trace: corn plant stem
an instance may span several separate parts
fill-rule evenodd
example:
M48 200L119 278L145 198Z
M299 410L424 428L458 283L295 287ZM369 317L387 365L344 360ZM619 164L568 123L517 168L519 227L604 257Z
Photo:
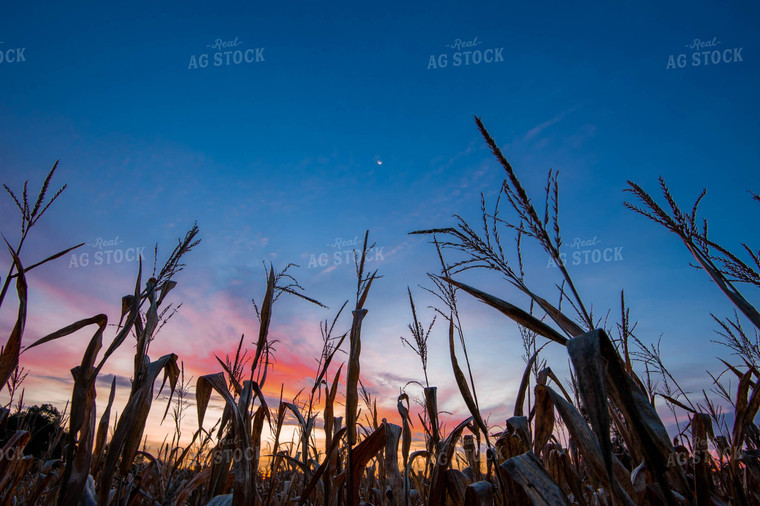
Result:
M680 237L694 257L700 264L719 288L731 301L753 324L758 329L760 329L760 313L743 297L739 291L734 288L732 283L724 277L710 259L697 249L693 242L684 236Z
M458 325L458 333L465 357L465 361L467 368L474 401L477 408L479 411L479 405L477 393L474 383L474 377L473 377L467 350L465 341L463 333L461 329L461 323L457 312L455 316L457 320Z
M0 308L2 305L3 301L8 289L10 281L13 276L13 271L15 267L15 263L12 261L7 275L4 281L2 289L0 292ZM29 228L26 228L20 240L18 247L13 252L16 257L19 257L22 246L29 230Z
M470 387L472 391L475 405L479 411L479 404L473 376L462 328L461 321L459 315L456 298L456 288L450 283L448 283L449 294L449 298L451 301L453 316L458 321L456 326L464 354L470 383ZM437 241L434 236L434 240L440 261L441 261L443 273L446 277L450 277L449 268L444 261Z
M593 328L593 322L582 301L568 273L563 264L559 259L559 252L552 242L548 234L542 225L539 229L545 242L547 251L552 257L559 267L565 279L567 280L571 290L578 304L579 309L590 330ZM522 189L511 165L504 156L501 151L480 120L476 116L476 121L477 125L490 148L500 163L506 170L513 184L518 190ZM541 223L532 206L528 204L527 209L531 216L536 223Z

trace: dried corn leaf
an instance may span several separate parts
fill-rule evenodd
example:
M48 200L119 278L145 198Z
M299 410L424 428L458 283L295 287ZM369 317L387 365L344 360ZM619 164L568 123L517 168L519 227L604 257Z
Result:
M206 466L193 476L190 480L183 484L179 490L176 501L176 505L185 504L185 502L188 498L196 489L207 481L210 475L211 467Z
M563 313L547 301L537 295L531 294L532 297L545 312L568 334L574 337L580 336L585 333L583 329L574 322Z
M395 424L384 422L386 429L386 441L383 464L384 463L385 480L392 494L392 500L393 504L398 504L403 500L404 494L404 484L401 473L398 466L398 448L402 433L402 427ZM406 455L402 455L405 462L406 460Z
M352 500L351 504L359 504L359 490L362 474L369 461L373 458L385 447L386 441L386 433L387 425L383 422L377 429L361 442L351 449L351 455L350 462L352 467L351 472L353 483L351 488L352 492Z
M732 446L735 452L743 447L747 426L751 424L760 406L760 397L758 397L759 387L751 382L752 371L748 370L742 377L739 384L736 400L735 417L732 435Z
M410 489L410 472L415 459L419 457L423 457L428 460L432 455L431 453L425 450L420 450L411 453L404 464L404 482L405 486L404 505L408 506L410 502L412 492ZM417 475L415 473L415 480L418 485L418 490L423 490L423 487L420 487Z
M517 435L525 446L526 450L530 448L532 443L532 439L530 425L528 418L524 416L515 416L507 419L507 425L508 433Z
M10 437L3 447L0 453L0 481L0 485L5 481L9 480L18 461L22 456L24 447L27 445L31 437L31 433L24 430L18 430Z
M60 504L67 504L82 496L87 482L92 461L92 448L94 436L96 411L95 400L96 396L95 383L97 372L94 366L97 355L102 345L102 336L107 323L107 317L103 315L98 315L90 319L83 320L72 326L67 327L58 337L71 333L86 325L94 323L98 325L98 329L90 340L82 359L81 365L76 367L71 370L74 380L72 396L69 435L69 442L59 496Z
M466 489L471 482L471 481L463 472L457 469L447 469L445 472L445 478L446 490L448 494L448 499L447 503L456 506L463 506L464 504Z
M24 348L24 353L30 349L40 345L71 334L87 326L94 324L100 325L104 320L107 321L107 316L103 314L100 314L93 317L80 320L59 330L45 336L39 339L30 345Z
M234 505L234 501L233 494L223 494L225 495L220 495L213 498L205 506L230 506Z
M522 455L509 459L500 466L501 472L505 473L522 487L522 489L535 506L544 506L571 505L559 486L549 475L543 467L537 457L531 451Z
M428 506L436 506L444 504L445 497L443 493L445 476L445 471L451 463L453 457L456 444L462 432L474 418L470 417L463 421L450 432L446 439L441 442L438 452L436 456L436 460L430 480L430 494L428 500Z
M235 459L233 466L234 478L234 491L232 501L233 506L252 504L253 500L253 490L250 478L251 474L250 460L244 457L251 452L245 416L238 408L232 395L229 391L223 373L218 373L199 377L196 386L196 395L199 423L201 427L212 389L217 391L225 400L232 414L235 453L243 457Z
M529 383L531 370L540 352L549 343L546 343L537 350L530 358L524 370L520 385L518 389L518 395L515 402L514 417L523 416L523 409L527 388Z
M403 462L406 462L409 454L412 434L410 429L411 425L411 419L409 413L409 398L406 393L402 393L397 399L397 410L402 420L402 428L403 432L402 449ZM406 400L406 406L404 403Z
M333 348L331 353L327 357L324 362L321 366L319 373L316 379L312 388L312 394L317 390L328 370L332 360L337 352L340 348L345 339L348 335L348 333L344 333L340 338L337 344ZM341 308L337 314L340 314L348 301L346 301Z
M46 263L61 257L74 250L86 244L87 243L82 243L58 252L36 263L24 268L24 274ZM15 274L10 277L17 277L17 274Z
M723 273L716 269L710 259L703 252L696 248L690 240L687 240L682 237L686 246L700 265L721 290L742 313L754 324L757 329L760 329L760 314L743 296L739 291L735 289L731 283L727 281Z
M158 305L162 305L161 304L170 291L176 287L177 281L167 280L162 285L159 290L160 290L159 299L157 302Z
M488 431L486 426L481 417L479 410L473 397L464 374L459 365L456 356L454 340L454 333L453 318L449 318L449 342L451 362L456 382L462 396L469 410L473 416L479 428L488 440Z
M111 344L107 349L98 365L94 374L97 375L105 364L107 360L121 345L131 332L133 327L140 319L139 306L140 308L140 293L142 260L140 256L137 276L133 295L126 297L130 297L129 312L129 316L121 329L117 334ZM123 320L124 312L119 320ZM124 298L123 303L122 311L124 311Z
M747 371L740 379L737 391L735 405L735 416L732 434L734 442L738 442L738 447L741 447L743 441L739 441L743 427L744 421L744 414L746 411L749 404L748 394L749 394L752 375L751 371ZM736 448L737 444L734 445Z
M102 415L98 426L93 454L93 460L90 471L92 475L96 474L97 469L102 458L110 421L110 414L115 396L115 382L116 378L114 375L112 382L107 405Z
M611 400L621 411L636 446L641 449L648 469L660 485L669 504L678 504L674 491L683 497L691 494L685 477L679 467L668 468L667 464L674 451L668 434L654 407L649 401L645 392L641 390L633 378L626 372L624 363L604 331L596 330L600 343L601 356L605 358L607 367L607 392ZM672 478L672 482L668 478Z
M431 449L436 447L440 440L437 397L437 387L425 387L424 391L425 405L430 425Z
M610 421L607 394L605 386L606 366L600 352L600 339L596 330L576 337L568 342L567 349L575 370L577 384L586 414L590 420L591 426L596 436L610 483L613 481L612 448L610 437Z
M535 393L536 398L535 403L535 426L533 446L533 450L536 455L540 455L544 447L548 442L554 429L554 407L551 399L546 389L539 385L536 386Z
M495 504L495 489L493 485L486 481L479 481L469 485L466 489L464 502L464 506L491 506Z
M13 249L6 241L9 251L12 256L18 274L16 280L16 287L19 303L17 317L16 321L9 337L0 353L0 392L5 386L9 379L18 365L22 338L26 322L27 302L27 285L23 268L19 259Z
M261 435L265 418L268 418L269 413L267 408L260 406L254 415L252 421L252 429L249 439L250 443L250 452L246 454L246 458L250 457L250 480L252 484L252 490L256 493L257 489L258 473L261 445Z
M75 379L74 392L72 396L72 405L70 441L67 451L66 465L61 483L61 489L58 502L63 505L74 504L84 495L89 476L89 472L91 464L96 415L95 399L96 395L94 377L90 376L94 359L95 350L89 360L85 356L83 363L88 362L89 368L78 366L72 369L72 373ZM75 430L74 422L75 418L74 414L75 406L74 398L77 400L77 425ZM99 341L99 335L102 331L102 327L91 341ZM83 393L85 398L80 398Z
M667 395L655 392L655 395L659 395L660 396L669 402L692 414L695 414L696 412L694 409L689 407L677 400Z
M140 445L154 395L154 384L160 373L164 372L164 377L160 392L168 378L170 382L171 392L167 404L170 404L179 374L179 368L176 363L178 356L172 353L163 356L151 363L147 355L145 361L147 365L144 376L133 382L133 389L122 416L128 415L128 409L136 409L135 413L129 426L124 428L131 434L125 440L122 453L121 471L124 476L132 466L132 462Z
M708 451L708 434L710 439L714 440L714 436L711 418L708 414L700 413L695 413L692 418L691 422L694 457L694 476L695 494L698 504L710 504L711 500L712 492L710 472L710 462L711 458Z
M338 389L340 376L343 365L341 363L335 375L332 383L326 396L325 403L324 417L325 447L330 449L332 440L333 432L332 427L334 415L334 402Z
M720 358L718 358L723 364L737 376L737 378L741 379L743 375L738 369L724 360Z
M574 442L579 448L585 462L591 472L599 482L610 485L609 475L603 459L597 438L594 436L584 418L577 409L562 396L549 387L540 386L535 390L547 393L557 410ZM621 499L623 503L632 504L630 497L632 491L628 481L628 474L624 467L614 455L612 455L612 466L615 479L613 487L616 491L616 495ZM625 490L620 490L621 485Z
M555 330L533 316L519 308L503 300L462 283L453 280L447 277L441 277L441 279L454 285L472 295L488 305L498 310L522 326L538 334L562 345L566 345L567 339Z
M334 435L333 442L326 455L324 460L314 473L305 488L299 500L298 504L301 505L305 503L313 492L320 478L325 472L332 460L336 458L340 448L340 443L341 439L348 429L343 427Z
M251 369L252 373L259 364L260 358L266 346L268 333L271 320L272 307L274 299L275 282L275 274L271 265L268 278L264 301L263 301L260 313L260 323L259 334L256 346L256 351L252 362Z
M346 398L345 410L346 424L348 431L348 442L351 447L356 443L356 429L358 402L359 398L358 391L358 384L360 373L361 331L362 322L367 313L366 309L357 309L352 312L353 316L352 326L350 332L350 344L349 359L347 371Z
M9 492L2 502L2 506L12 506L14 503L14 499L18 499L14 494L10 493L18 489L23 480L27 478L31 471L35 460L30 456L26 456L24 457L16 457L17 465L15 466L8 482L4 483L0 483L0 490L5 490Z
M377 278L377 269L368 277L367 282L362 293L357 305L358 310L363 308L367 298L369 290L373 281ZM366 241L365 244L366 247Z
M141 442L145 426L153 399L154 384L159 374L164 370L166 379L166 375L174 376L178 371L176 364L177 356L172 353L161 357L152 363L146 355L144 362L144 374L135 379L126 405L119 420L108 448L100 480L101 486L99 499L100 503L106 503L112 479L121 458L120 470L122 475L126 475L130 470L135 456ZM171 380L172 390L177 380ZM72 404L72 415L74 409Z

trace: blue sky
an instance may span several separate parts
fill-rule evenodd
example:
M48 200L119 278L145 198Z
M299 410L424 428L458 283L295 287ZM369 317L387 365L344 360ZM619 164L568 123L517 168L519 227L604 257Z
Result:
M352 268L334 264L332 241L360 238L367 228L384 255L376 264L384 278L373 288L366 325L366 374L388 406L394 406L400 380L422 377L412 352L397 345L409 319L405 286L428 285L425 273L437 268L434 252L424 239L406 234L414 229L452 225L452 213L476 220L481 192L492 202L503 175L475 127L472 115L479 115L538 202L549 167L560 171L560 219L566 240L598 238L602 247L622 247L622 261L575 266L570 270L597 313L617 312L619 290L625 289L644 341L662 337L675 371L697 391L706 386L704 369L719 370L715 355L728 351L709 342L715 338L709 312L725 317L732 309L704 274L688 267L688 253L676 238L623 208L625 181L633 180L656 193L658 175L664 175L682 206L689 206L704 186L709 190L702 209L717 239L731 247L757 243L757 230L747 226L758 211L745 190L757 191L760 68L758 62L760 6L749 2L555 2L534 6L511 2L388 3L365 6L354 3L258 5L245 2L189 3L178 5L7 5L0 21L0 51L24 47L25 62L0 63L0 181L17 190L28 178L35 189L56 159L62 160L54 182L70 186L33 233L25 250L28 262L74 243L118 239L118 249L161 247L165 253L196 219L204 241L188 260L175 297L185 305L162 337L167 351L187 350L187 360L202 375L211 350L231 349L240 334L255 335L256 324L249 298L263 296L263 261L300 264L296 276L308 293L331 306L328 312L285 298L277 308L284 363L294 346L303 346L306 365L319 344L318 321L330 317L353 292ZM31 276L33 306L26 341L96 312L116 313L120 296L132 284L136 263L74 265L67 257ZM465 299L465 328L481 370L504 369L498 379L485 374L476 380L493 396L494 419L505 418L522 365L516 328L488 309ZM193 57L210 54L215 40L238 41L233 50L259 49L264 61L188 69ZM456 40L499 51L504 61L453 66ZM553 301L556 273L541 255L528 257L528 279ZM434 333L433 376L441 388L452 386L442 326ZM731 62L693 66L694 40L712 42ZM473 272L460 278L505 297L515 297L498 277ZM8 197L0 202L0 228L7 238L18 238L16 215ZM67 345L75 358L81 351L73 341L28 359L32 372ZM562 349L548 351L556 369L567 362ZM686 54L685 68L667 69L668 58ZM331 258L328 267L309 267L309 261L323 253ZM0 323L9 329L12 312L7 304L0 313ZM128 354L111 372L129 375ZM428 68L440 55L447 54L446 68ZM212 315L220 319L213 329L198 326ZM421 307L434 303L416 288ZM464 412L451 390L451 410ZM61 377L74 364L58 364ZM96 249L89 245L80 250L94 256ZM28 398L45 401L40 390ZM393 361L382 355L392 346Z

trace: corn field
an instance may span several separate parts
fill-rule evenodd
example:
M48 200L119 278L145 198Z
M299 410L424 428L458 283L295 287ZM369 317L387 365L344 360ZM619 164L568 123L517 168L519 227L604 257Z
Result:
M420 322L411 288L407 290L412 321L399 349L410 348L420 358L423 396L417 413L404 392L397 399L399 425L378 418L377 403L361 384L363 320L371 307L371 290L381 273L366 268L369 232L355 254L356 290L334 317L322 323L322 348L310 390L272 406L263 392L275 353L270 335L274 304L283 294L321 305L317 299L308 296L289 271L268 267L266 289L255 309L260 323L254 349L245 349L243 340L225 357L217 357L218 367L189 385L177 353L150 358L150 346L171 312L168 295L178 289L175 278L199 241L199 227L192 226L164 262L148 274L141 260L134 285L121 300L121 316L114 326L103 313L78 321L30 343L23 340L27 314L27 273L80 247L75 245L39 261L28 261L21 251L28 233L66 187L49 196L54 166L33 203L25 185L21 193L4 186L21 215L21 237L15 246L5 241L13 262L2 281L0 305L17 298L17 319L0 352L0 385L12 399L0 415L0 424L7 429L24 375L22 352L77 333L92 336L78 363L70 365L73 382L67 414L40 455L24 454L32 435L23 417L0 450L0 505L304 505L515 505L760 504L760 431L754 421L760 407L760 314L737 288L740 284L760 287L760 253L743 244L741 256L712 241L696 215L702 194L689 212L682 211L661 178L662 206L637 183L629 182L627 208L676 234L689 251L684 261L694 261L736 308L735 318L715 319L724 343L739 365L725 361L725 376L736 376L737 389L729 390L720 376L713 378L717 393L691 399L666 368L658 348L639 340L622 292L615 323L596 317L561 260L558 176L549 172L542 206L535 207L512 167L478 117L475 124L506 175L492 210L481 199L482 223L475 227L456 215L452 226L411 232L431 239L431 254L441 269L428 275L438 305L431 323ZM473 378L458 302L464 297L476 299L502 315L522 336L526 365L505 430L494 430L483 416ZM428 340L435 323L447 330L451 372L470 415L449 429L441 423L436 386L428 384ZM107 396L96 397L95 381L115 351L125 345L135 347L131 390L124 410L114 413L115 379ZM534 241L559 267L558 293L536 294L523 271L521 241ZM469 269L489 270L526 297L511 303L465 283ZM152 454L142 444L151 408L176 421L175 432ZM565 347L571 366L571 378L561 381L541 354L546 347ZM191 395L197 408L197 426L189 444L181 443L179 420L184 404ZM679 434L669 435L655 405L687 412L688 423ZM223 415L214 423L205 417L212 396L224 399ZM343 334L335 329L344 310L351 310L351 326ZM282 430L289 419L298 421L295 440L287 441ZM505 233L515 237L515 251L507 255L501 241ZM168 404L153 405L161 390L170 392ZM420 431L425 443L414 443L413 430ZM667 390L653 387L659 377Z

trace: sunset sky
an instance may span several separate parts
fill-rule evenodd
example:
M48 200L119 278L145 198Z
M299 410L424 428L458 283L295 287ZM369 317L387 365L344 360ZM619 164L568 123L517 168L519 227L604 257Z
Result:
M26 344L77 320L104 312L118 322L121 296L132 290L137 272L136 253L143 253L147 277L157 242L160 262L197 219L202 242L186 259L171 301L183 305L151 345L151 358L177 352L189 378L221 371L213 355L232 354L242 333L251 352L259 324L250 299L263 300L266 262L281 270L289 263L305 293L330 307L326 310L286 295L275 304L272 328L277 360L266 387L273 400L284 383L286 399L312 383L321 343L318 325L354 297L355 277L350 251L368 229L377 249L369 266L383 276L371 289L363 332L362 379L389 420L399 422L395 399L410 380L424 381L418 358L399 342L411 318L406 289L411 288L424 324L434 317L426 273L437 271L437 257L427 238L408 235L412 230L453 225L455 213L478 225L481 191L491 207L504 174L478 133L472 115L480 116L539 206L548 169L560 171L560 222L567 252L611 248L619 253L610 260L568 266L583 296L598 316L618 321L620 290L625 290L639 338L648 343L661 339L664 360L684 388L696 393L710 386L707 370L717 374L730 350L717 344L712 314L730 317L734 309L704 273L691 268L689 253L676 237L623 207L627 179L658 195L657 176L664 176L681 206L689 209L703 187L709 189L701 207L716 241L738 251L742 242L758 246L758 205L746 190L758 191L760 86L760 6L755 2L690 2L554 2L535 7L524 2L464 2L277 4L185 2L176 6L146 4L7 4L0 19L0 179L18 194L28 179L32 199L56 159L61 161L52 186L69 185L28 237L20 258L27 265L82 241L82 249L30 273ZM524 364L517 326L463 293L460 308L482 410L497 427L510 416ZM20 362L30 373L24 385L26 405L51 402L62 408L71 394L71 368L78 364L91 334L89 330L30 351ZM454 423L468 415L451 374L445 325L437 321L430 339L430 383L439 387L440 406ZM526 244L526 281L547 299L557 301L558 272L532 244ZM457 278L527 308L527 302L494 273L468 272ZM128 340L103 373L116 376L121 405L129 392L133 347ZM14 246L20 237L18 212L9 195L0 195L0 231ZM15 293L11 292L0 310L0 341L7 339L16 317ZM567 378L567 351L551 344L545 354L551 367ZM172 426L158 423L164 404L156 401L147 435L159 442ZM98 383L99 409L105 404L110 375ZM193 404L185 419L189 433L198 424ZM3 247L0 258L3 279L11 260ZM340 334L351 326L348 310L338 323ZM742 287L750 302L758 302L757 291ZM596 242L596 246L573 248L574 240ZM422 390L411 384L406 391L417 399ZM504 245L512 249L513 237L504 231ZM331 372L346 358L340 353Z

